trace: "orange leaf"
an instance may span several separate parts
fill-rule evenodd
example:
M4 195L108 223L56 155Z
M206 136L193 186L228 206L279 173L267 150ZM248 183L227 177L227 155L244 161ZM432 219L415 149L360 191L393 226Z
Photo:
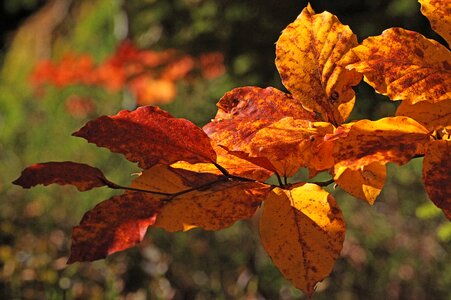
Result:
M168 113L156 107L147 106L131 111L124 110L113 116L103 116L88 123L72 135L84 138L100 147L105 147L114 152L124 154L127 159L138 164L142 168L148 168L158 163L169 164L182 160L193 163L204 162L211 162L216 160L216 154L210 144L210 140L203 131L188 120L175 118Z
M325 134L333 132L334 128L332 124L324 122L312 122L304 120L298 120L288 117L280 120L258 131L252 139L243 150L251 156L265 158L273 165L278 174L289 177L293 176L297 172L300 167L309 167L320 170L329 168L333 166L332 148L324 147L323 138Z
M272 172L268 170L236 156L228 153L224 148L217 146L213 141L212 143L213 147L217 154L217 163L228 171L232 175L243 177L260 181L264 181L268 179L272 174ZM212 163L204 163L190 164L186 162L181 161L170 165L174 168L179 168L196 172L206 173L210 173L220 175L222 174L220 170Z
M29 188L39 184L47 185L55 183L61 185L73 185L80 191L84 191L92 189L92 188L104 186L108 181L100 170L85 164L83 164L68 161L64 162L51 162L35 164L23 170L20 177L13 182L13 184L19 185L25 188Z
M447 42L449 47L451 47L451 21L450 17L451 11L451 2L448 0L418 0L421 4L421 10L422 14L426 16L429 20L433 29L443 37Z
M380 36L370 37L363 41L362 44L352 49L340 64L348 64L347 68L356 70L365 76L365 81L375 88L377 92L387 96L393 100L405 100L412 104L422 101L427 101L434 103L451 98L451 53L447 48L435 41L426 38L418 33L400 28L391 28L383 32Z
M69 264L79 261L91 261L103 258L110 254L130 248L142 241L148 227L154 224L156 215L162 205L161 201L145 193L134 192L116 196L102 202L85 214L81 221L79 226L74 227L72 235L71 255L68 261Z
M345 225L342 213L333 197L318 186L313 184L305 184L289 190L275 188L268 196L264 203L262 216L260 222L260 235L263 246L270 256L275 264L287 279L309 296L313 294L316 283L324 279L332 270L336 260L340 255L345 235Z
M429 134L428 130L414 120L407 117L388 117L376 121L364 120L356 122L349 128L344 131L336 130L340 132L340 137L334 141L334 153L336 168L345 167L355 170L359 170L362 166L366 166L374 162L385 164L389 162L395 162L399 164L403 164L407 162L418 153L425 143L429 142Z
M313 114L305 110L299 102L295 100L291 96L271 87L263 89L256 87L242 87L234 89L223 96L218 103L218 111L214 120L204 126L204 130L218 145L227 147L231 151L240 151L253 137L257 131L285 117L290 116L297 119L315 120Z
M335 183L348 193L359 199L366 201L370 204L373 205L377 197L383 188L386 176L386 166L378 162L374 162L366 166L364 166L358 170L354 170L342 167L335 170L335 175L334 177Z
M357 85L361 79L361 75L356 72L347 70L336 64L348 50L357 45L357 39L349 27L341 24L337 17L327 12L316 15L310 5L282 32L276 45L276 64L284 84L294 97L300 100L305 107L312 111L318 112L322 114L324 121L329 121L336 125L343 123L350 113L353 107L355 99L355 94L351 87Z
M199 173L159 165L145 171L133 182L132 187L169 193L175 193L191 189L190 192L166 199L166 203L159 214L155 225L171 232L191 229L195 227L201 227L207 230L218 230L230 226L237 221L251 217L265 197L269 186L255 182L246 182L229 180L224 177L206 173Z
M436 206L442 209L447 218L451 220L451 171L451 140L436 140L428 144L423 163L423 179L427 193Z
M417 121L424 126L430 130L436 130L444 127L451 126L451 99L436 103L432 103L425 101L419 102L412 105L405 101L402 101L396 112L396 115L401 116L407 116Z

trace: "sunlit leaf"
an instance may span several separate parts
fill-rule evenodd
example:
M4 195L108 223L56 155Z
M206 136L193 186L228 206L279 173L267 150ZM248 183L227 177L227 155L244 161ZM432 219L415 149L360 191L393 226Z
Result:
M451 140L436 140L428 144L423 163L423 179L427 193L436 206L442 209L447 218L451 220L451 162Z
M401 116L407 116L415 120L430 130L434 130L439 129L443 127L451 126L451 99L436 103L432 103L425 101L419 102L412 105L405 101L403 101L396 111L396 115Z
M358 170L354 170L343 167L335 169L335 175L334 177L335 183L347 192L357 198L365 201L372 205L383 188L386 176L386 166L378 162L374 162L366 166L364 166Z
M304 120L298 120L288 117L280 120L258 131L249 143L242 150L250 155L248 156L265 158L273 165L278 174L289 177L294 175L300 167L308 167L320 170L329 168L333 166L332 148L328 147L322 147L326 144L323 140L324 135L333 132L334 128L332 124L325 122L312 122Z
M213 141L213 147L217 154L217 164L224 168L232 175L253 179L259 181L264 181L269 178L272 174L272 172L266 169L252 163L246 160L240 158L234 155L229 154L224 148L217 146ZM192 164L185 162L181 161L171 165L171 167L183 169L192 171L196 172L218 174L216 175L221 175L222 173L214 164L210 163L202 163Z
M376 121L364 120L358 121L344 131L339 131L339 138L335 140L334 153L336 168L345 167L355 170L357 170L374 162L378 162L382 164L389 162L395 162L399 164L404 164L417 154L421 153L420 149L429 141L429 134L428 130L414 120L407 117L388 117Z
M451 11L451 2L448 0L418 0L421 4L421 11L429 20L433 29L443 37L447 42L449 47L451 47L451 17L450 19Z
M78 190L83 191L89 190L93 188L104 186L108 181L100 170L85 164L77 163L67 161L65 162L51 162L35 164L23 170L20 177L13 182L14 184L22 186L24 188L29 188L39 184L47 185L51 184L68 185L74 185Z
M218 111L215 119L203 127L208 136L218 143L218 145L227 147L231 151L241 151L254 136L257 131L285 117L290 116L297 119L315 120L314 115L304 109L300 103L292 98L291 96L271 87L264 89L256 87L243 87L234 89L223 96L218 103Z
M238 220L249 218L253 215L268 191L269 186L255 182L246 182L230 180L213 174L192 172L188 170L177 169L162 165L158 165L145 171L133 182L132 187L163 192L174 193L188 190L192 191L176 196L163 199L166 203L159 214L155 226L160 227L172 232L177 231L185 231L197 227L201 227L207 230L218 230L230 226Z
M422 101L427 101L434 103L445 100L451 99L451 52L445 47L436 41L428 39L418 33L400 28L393 28L385 30L380 36L370 37L364 40L362 44L352 49L340 64L347 64L347 68L356 70L364 75L365 81L375 88L377 92L387 96L394 100L405 100L412 104Z
M268 196L264 203L262 216L260 222L260 235L263 246L283 275L297 287L310 296L313 294L316 284L327 276L332 270L336 260L340 254L345 235L345 225L342 213L333 197L318 186L313 184L306 184L289 190L275 188Z
M336 64L348 50L357 45L357 39L349 27L341 24L337 17L327 12L316 14L309 4L302 12L294 22L289 25L282 33L276 45L276 64L284 84L294 97L300 100L305 107L312 111L321 113L324 120L339 125L349 116L354 104L355 94L351 87L357 85L361 79L361 75L356 72L347 70Z
M211 162L216 160L216 155L211 145L210 140L203 131L188 120L175 118L166 112L156 107L147 106L131 111L124 110L113 116L103 116L87 123L87 124L73 135L84 138L100 147L105 147L114 152L122 153L129 160L137 163L143 169L148 168L158 163L169 164L182 160L193 163L204 162Z
M79 261L91 261L103 258L111 254L134 246L142 241L148 227L154 224L156 215L162 205L159 199L155 198L149 194L136 192L115 196L102 202L85 214L81 221L79 226L74 227L72 235L71 255L68 261L69 264Z

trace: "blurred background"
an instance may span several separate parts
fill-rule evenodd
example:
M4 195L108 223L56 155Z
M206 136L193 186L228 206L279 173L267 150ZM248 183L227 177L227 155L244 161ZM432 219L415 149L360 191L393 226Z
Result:
M88 163L102 169L109 178L121 184L128 184L137 167L120 156L70 135L94 117L147 104L160 105L175 116L188 118L201 127L215 115L218 98L234 87L250 85L283 87L274 64L275 42L285 26L292 22L306 5L305 1L279 0L25 0L2 0L0 5L0 299L305 299L303 295L284 279L260 246L258 235L258 216L218 232L209 232L200 230L171 234L158 229L150 229L145 240L140 246L93 263L65 264L69 254L71 228L78 224L84 212L116 193L105 188L78 194L75 188L54 186L24 190L11 184L24 167L37 162L69 160ZM315 299L451 299L450 225L441 212L430 203L421 183L421 159L416 159L404 166L389 165L389 174L385 188L373 207L338 190L332 191L343 210L348 228L344 248L331 276L318 285ZM428 20L419 13L419 4L413 0L369 0L325 1L311 3L316 12L327 10L338 16L342 23L350 25L360 41L370 35L378 35L388 27L403 27L442 41L430 28ZM351 118L376 119L393 114L397 104L375 94L371 88L363 83L357 87L357 103Z

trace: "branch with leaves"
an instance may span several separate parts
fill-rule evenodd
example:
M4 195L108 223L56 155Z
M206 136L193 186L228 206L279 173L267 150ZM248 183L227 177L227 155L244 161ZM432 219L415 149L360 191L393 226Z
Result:
M384 185L387 163L405 164L414 158L424 156L423 179L430 198L451 220L451 186L442 183L450 182L451 55L448 48L417 33L398 28L388 29L378 37L371 37L359 43L349 27L341 24L337 17L327 12L316 14L310 5L282 33L276 45L276 64L288 94L274 88L243 87L234 89L219 99L217 116L201 129L188 120L175 118L159 108L147 106L131 111L124 110L113 116L104 116L89 122L73 135L123 155L130 161L136 162L142 171L129 187L120 186L108 180L99 169L72 162L53 162L34 165L26 169L14 183L26 188L39 184L72 184L81 191L103 186L126 190L124 194L106 200L87 212L79 225L74 228L69 263L95 260L131 247L140 242L149 226L161 227L171 232L199 227L209 230L220 230L242 219L251 218L261 206L260 233L263 246L286 278L309 296L313 294L317 283L329 275L341 251L345 235L345 222L341 211L333 196L321 187L333 183L357 198L373 204ZM355 103L355 94L352 88L363 79L378 91L394 100L403 100L395 116L374 121L362 120L346 123ZM442 23L437 16L445 2L422 0L423 11L438 32L449 42L450 23ZM310 178L321 172L328 172L333 179L321 183L287 182L300 168L308 168ZM272 174L276 176L279 185L265 183ZM432 4L438 6L431 16Z

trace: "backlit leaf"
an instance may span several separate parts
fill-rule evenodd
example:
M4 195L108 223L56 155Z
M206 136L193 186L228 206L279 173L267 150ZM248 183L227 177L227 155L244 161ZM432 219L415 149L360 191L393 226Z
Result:
M272 174L272 172L266 169L252 163L246 160L240 158L234 155L229 154L224 148L217 146L213 141L213 147L217 154L217 163L228 171L232 175L243 177L260 181L264 181L268 179ZM209 173L220 175L222 174L220 170L212 163L202 163L192 164L185 162L181 161L171 165L171 167L194 171L194 172Z
M324 121L329 121L336 125L343 123L350 113L353 107L355 99L355 94L351 87L357 85L361 79L361 75L356 72L347 70L336 64L348 50L357 45L357 39L349 27L341 24L337 17L327 12L316 15L310 5L282 32L276 45L276 64L284 84L294 97L300 100L305 107L312 111L318 112L322 114Z
M166 112L156 107L146 106L132 111L123 110L114 116L103 116L87 123L87 124L73 135L84 138L100 147L105 147L114 152L122 153L129 160L137 163L143 169L148 168L158 163L169 164L182 160L193 163L204 162L211 162L216 160L216 155L211 145L210 140L203 131L188 120L175 118Z
M342 213L333 197L318 186L313 184L305 184L289 190L275 188L268 196L264 203L262 216L260 222L260 235L263 246L283 275L297 287L310 296L314 293L316 283L324 279L332 270L336 260L340 254L345 235L345 225Z
M451 99L436 103L432 103L425 101L419 102L412 105L405 101L403 101L396 111L396 115L401 116L407 116L415 120L430 130L434 130L442 128L442 127L451 126Z
M229 180L222 176L218 176L213 174L192 172L187 170L177 169L162 165L159 165L145 171L131 185L136 188L174 193L191 189L198 187L202 187L180 195L163 199L166 203L159 214L155 225L171 232L178 231L185 231L197 227L201 227L207 230L218 230L230 226L238 220L249 218L253 215L268 191L270 186L260 183Z
M412 104L422 101L427 101L434 103L445 100L451 99L451 52L445 47L436 41L428 39L418 33L400 28L392 28L384 31L381 35L367 38L361 44L350 51L341 63L348 64L347 68L356 70L364 75L365 81L375 88L377 92L387 96L393 100L405 100Z
M102 202L86 213L82 219L79 226L74 227L72 235L71 255L68 261L69 264L79 261L91 261L103 258L111 254L134 246L142 241L148 227L154 224L156 216L162 204L159 199L155 198L149 194L136 192L115 196Z
M429 140L429 131L417 122L407 117L388 117L376 121L364 120L358 121L344 131L340 131L340 137L334 141L334 145L335 168L346 167L353 170L357 170L374 162L378 162L382 164L390 162L395 162L399 164L404 164L417 154L420 154L420 150Z
M22 186L24 188L29 188L39 184L47 185L51 184L68 185L73 185L80 191L84 191L92 189L92 188L104 186L108 181L100 170L85 164L83 164L68 161L64 162L51 162L35 164L23 170L20 177L13 182L14 184Z
M303 108L301 104L290 95L284 93L274 88L270 87L264 89L256 87L242 87L234 89L223 96L218 103L218 111L214 120L203 127L208 136L218 143L218 145L227 147L231 151L241 151L254 136L257 131L285 117L290 116L297 119L315 120L314 115Z
M443 37L447 42L449 47L451 47L451 17L450 19L451 11L451 2L448 0L418 0L421 4L421 10L422 14L426 16L429 20L433 29Z
M423 163L423 179L427 193L436 206L442 209L447 218L451 221L451 158L451 140L436 140L428 144Z
M258 131L252 139L246 146L243 151L249 154L249 156L266 158L274 167L278 174L289 177L293 176L297 172L300 167L308 167L320 170L329 168L333 166L332 148L328 147L322 147L326 144L323 140L324 135L333 132L334 128L332 124L325 122L312 122L304 120L297 120L290 117L287 117L264 128Z
M372 205L383 188L386 176L386 166L378 162L374 162L357 170L342 167L335 170L335 175L334 177L335 183L347 192L357 198L365 201Z

